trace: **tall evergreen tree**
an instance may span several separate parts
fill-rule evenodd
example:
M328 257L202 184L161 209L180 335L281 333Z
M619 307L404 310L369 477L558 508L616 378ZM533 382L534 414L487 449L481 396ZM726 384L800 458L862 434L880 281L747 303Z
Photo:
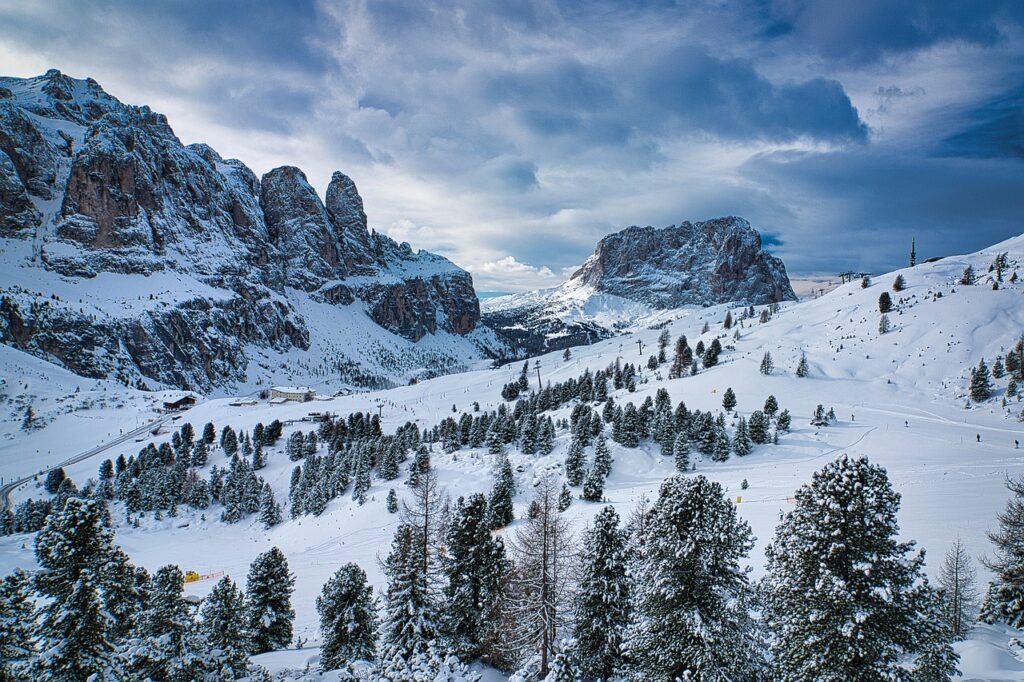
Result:
M252 651L256 654L287 647L292 641L292 626L295 615L291 605L291 595L294 590L295 578L290 572L287 561L280 549L274 547L256 557L250 566L245 593L248 613L248 628L252 641Z
M509 568L502 539L490 535L487 498L478 492L465 500L459 498L446 537L447 550L443 560L444 582L443 604L441 626L449 648L463 660L474 660L492 651L497 635L499 603L505 578Z
M489 517L491 529L499 529L511 523L514 518L513 503L513 497L515 493L515 482L510 462L506 455L501 455L497 467L496 480L489 497Z
M316 602L323 642L321 649L321 667L325 670L339 669L354 661L374 661L376 654L377 619L372 586L368 585L366 575L362 568L353 563L346 563L327 582Z
M408 664L418 656L428 652L437 632L435 607L429 593L428 579L420 561L415 530L407 524L401 524L395 533L391 551L384 563L384 572L388 580L383 623L383 644L382 659L393 666Z
M911 554L914 543L897 543L899 495L893 490L882 467L871 465L865 458L852 459L844 455L815 473L811 483L796 491L796 506L777 527L774 541L767 550L769 572L766 581L767 621L774 635L773 650L777 675L786 680L866 682L870 680L906 679L900 660L907 655L918 655L927 665L956 658L945 639L935 594L923 574L924 553Z
M579 440L574 438L571 443L565 461L565 470L568 483L573 486L579 486L583 481L585 474L585 453L583 445Z
M251 645L247 624L247 612L243 593L228 576L224 576L214 587L203 603L201 610L203 632L218 656L237 678L245 674Z
M33 633L36 623L29 592L31 584L29 575L23 571L18 570L0 580L0 682L11 682L27 679L29 663L36 653Z
M688 440L685 431L680 431L676 438L674 446L674 458L676 471L681 473L689 471L690 467L690 449Z
M809 367L807 359L806 354L802 352L801 357L798 363L796 370L796 376L800 378L808 377L809 371Z
M282 520L282 511L280 505L276 502L272 489L268 483L264 483L260 498L260 505L259 510L260 520L267 529L279 524Z
M978 367L971 372L970 391L969 391L971 399L976 402L982 402L991 398L993 389L989 370L983 358L979 362Z
M610 451L604 438L599 438L595 446L595 453L593 469L603 480L611 473L612 465L612 460Z
M750 527L738 517L735 506L727 500L720 485L701 476L685 477L677 474L663 481L658 499L650 511L640 542L643 547L642 559L635 561L631 572L635 575L633 603L634 614L626 633L625 650L635 669L633 673L641 679L711 681L765 679L757 626L747 609L752 594L745 571L739 564L754 545Z
M107 508L98 501L71 497L62 508L51 513L36 537L35 554L42 571L36 577L36 589L45 600L36 637L37 646L40 653L33 668L33 679L58 681L87 679L94 674L98 680L114 679L120 673L111 635L111 618L103 604L100 592L100 573L113 554L112 533L107 524Z
M999 529L987 535L995 547L995 556L985 562L986 567L995 574L986 597L982 617L989 622L1002 622L1017 628L1024 627L1024 544L1021 540L1024 536L1024 477L1006 480L1006 485L1012 495L998 517Z
M629 579L627 573L626 537L619 525L619 517L612 506L607 506L595 517L592 528L585 534L580 555L580 580L575 600L574 619L574 640L573 652L578 671L583 677L608 680L623 669L622 641L630 614Z

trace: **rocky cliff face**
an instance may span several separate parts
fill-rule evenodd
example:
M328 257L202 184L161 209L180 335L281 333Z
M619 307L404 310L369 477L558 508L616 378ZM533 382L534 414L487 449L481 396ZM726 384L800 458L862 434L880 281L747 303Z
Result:
M707 305L728 302L763 304L796 299L782 261L763 250L759 233L743 218L725 217L697 223L684 222L679 225L660 229L634 226L603 238L598 244L595 252L571 278L570 285L589 285L596 290L647 304L656 309L674 308L686 305Z
M359 352L343 353L343 328L361 325L359 316L380 326L371 353L391 358L392 375L401 376L402 345L435 334L472 335L480 318L471 276L441 257L409 247L369 230L361 198L351 178L335 172L323 202L297 167L274 168L260 179L238 160L225 160L207 145L182 145L162 114L120 103L92 80L75 80L53 70L35 79L0 78L0 291L0 340L94 377L109 376L131 383L207 390L259 381L272 362L267 355L311 351L324 327L330 327L339 365L360 364ZM171 291L152 291L157 281L170 283ZM437 366L451 367L452 357L436 357ZM417 355L414 363L430 367L432 360ZM315 320L300 310L317 308Z
M561 287L541 292L489 300L483 319L509 345L533 354L600 340L641 319L649 318L659 310L726 303L759 304L796 300L782 261L763 250L759 233L743 218L727 217L696 223L687 222L661 229L634 226L603 238L590 258Z

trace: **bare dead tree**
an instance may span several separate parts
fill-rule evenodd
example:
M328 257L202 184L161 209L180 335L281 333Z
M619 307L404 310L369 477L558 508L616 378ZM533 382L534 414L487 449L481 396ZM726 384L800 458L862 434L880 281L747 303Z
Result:
M509 583L504 610L508 629L504 647L512 660L522 663L537 655L539 659L539 677L545 677L555 656L559 632L571 622L574 547L568 521L558 511L559 484L553 476L546 476L537 486L535 499L537 514L518 529L508 543L514 566Z
M959 536L946 553L939 572L938 582L943 590L944 606L943 612L954 638L958 640L964 639L970 631L977 614L979 594L977 586L976 571L971 557L967 552Z

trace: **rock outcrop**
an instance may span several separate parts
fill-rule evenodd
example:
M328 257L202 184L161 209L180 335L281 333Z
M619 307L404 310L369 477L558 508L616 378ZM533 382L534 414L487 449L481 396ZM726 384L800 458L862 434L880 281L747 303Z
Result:
M603 238L598 244L594 254L572 276L569 285L590 285L596 290L647 304L656 309L676 308L686 305L707 305L728 302L763 304L796 299L782 261L763 250L759 233L743 218L724 217L696 223L685 221L679 225L660 229L634 226Z
M371 231L355 182L336 171L322 201L299 168L285 166L258 177L240 161L223 158L206 144L182 145L163 114L119 102L91 79L77 80L53 70L35 79L0 78L0 239L10 242L2 250L0 340L91 377L113 377L139 385L163 385L207 391L256 379L250 370L254 354L309 350L324 326L342 327L356 312L379 325L382 331L415 343L430 334L468 335L476 330L480 314L471 276L445 259ZM175 289L131 300L136 277L166 279ZM338 320L307 317L299 309L323 303L338 311ZM93 282L77 289L75 302L69 300L67 284ZM347 367L361 359L354 351L336 362ZM453 367L453 357L442 357L437 366Z
M608 338L626 326L659 310L726 303L759 304L796 300L782 261L763 250L759 233L743 218L727 217L663 228L633 226L603 238L590 258L560 287L550 290L488 301L482 320L509 346L531 355Z

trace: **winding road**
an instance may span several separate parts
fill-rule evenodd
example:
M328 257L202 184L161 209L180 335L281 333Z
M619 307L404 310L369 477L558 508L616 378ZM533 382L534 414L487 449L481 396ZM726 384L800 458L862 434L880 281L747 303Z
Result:
M175 415L168 414L121 435L86 451L73 456L59 463L44 469L30 476L12 481L0 487L0 513L6 512L11 506L11 495L17 488L54 469L72 465L83 461L122 444L140 435L149 433L171 419Z

